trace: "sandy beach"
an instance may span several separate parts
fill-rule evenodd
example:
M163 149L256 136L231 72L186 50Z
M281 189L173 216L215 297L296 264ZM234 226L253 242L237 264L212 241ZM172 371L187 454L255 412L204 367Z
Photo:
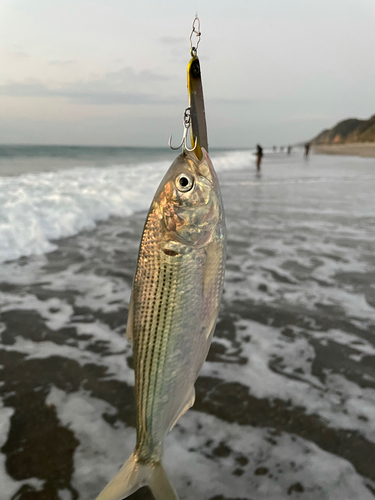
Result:
M224 293L218 324L208 358L197 381L195 405L177 424L165 443L165 467L182 500L328 500L333 499L370 500L375 497L375 308L374 270L375 174L371 160L348 157L313 155L305 161L299 151L288 155L265 153L261 175L256 175L253 155L249 152L215 153L226 212L228 235L228 253ZM130 454L135 442L135 413L131 347L124 337L128 304L146 207L128 215L112 215L68 237L58 237L45 252L2 262L0 277L0 379L0 481L4 500L93 500ZM86 193L92 177L105 179L106 211L116 185L125 182L116 177L112 186L107 179L120 171L99 166L89 172L72 169L42 177L52 197L45 202L48 209L57 197L66 196L66 182L78 177L81 191ZM23 186L22 204L32 191L34 177L11 178L12 185ZM147 173L140 183L136 168L127 179L137 189L151 181ZM154 190L153 184L136 196L147 206ZM151 500L146 488L130 497L134 500ZM91 209L87 198L80 200L80 217ZM232 160L238 167L223 171L220 166ZM60 220L72 202L58 212ZM247 160L240 169L240 158Z
M366 157L375 157L375 143L353 143L351 144L345 144L323 145L313 145L312 147L314 154L346 155Z

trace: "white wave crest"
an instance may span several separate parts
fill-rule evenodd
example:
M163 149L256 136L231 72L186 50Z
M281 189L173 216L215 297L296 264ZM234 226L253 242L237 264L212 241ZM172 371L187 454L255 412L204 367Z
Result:
M169 166L167 160L130 166L117 165L103 168L93 167L80 167L56 172L24 174L17 177L0 177L0 262L34 254L40 254L51 251L55 248L51 240L71 236L85 229L93 229L97 221L103 221L112 216L127 216L137 211L148 208L158 183ZM217 171L243 167L248 164L249 153L244 151L235 151L214 154L214 161Z

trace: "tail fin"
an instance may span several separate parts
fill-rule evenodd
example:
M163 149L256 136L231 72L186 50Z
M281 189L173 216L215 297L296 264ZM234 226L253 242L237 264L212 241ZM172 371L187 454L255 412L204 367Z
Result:
M116 475L100 493L96 500L122 500L126 498L143 486L149 486L156 500L178 500L178 496L169 481L161 463L149 465L140 464L135 460L134 451L127 461Z

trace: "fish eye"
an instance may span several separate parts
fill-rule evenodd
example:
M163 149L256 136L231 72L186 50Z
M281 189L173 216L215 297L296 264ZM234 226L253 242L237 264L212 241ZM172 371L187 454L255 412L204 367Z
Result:
M186 192L192 189L194 182L194 178L189 175L185 173L181 173L183 174L178 175L175 181L176 186L179 191Z

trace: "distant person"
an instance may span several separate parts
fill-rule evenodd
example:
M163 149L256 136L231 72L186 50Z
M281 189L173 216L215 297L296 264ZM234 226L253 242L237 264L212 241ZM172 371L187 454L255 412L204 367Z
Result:
M263 148L258 144L257 143L256 150L256 157L257 157L256 161L257 171L260 172L260 167L263 154Z
M287 154L291 154L292 148L293 147L289 145L287 149Z
M306 143L304 147L305 149L304 157L307 158L308 158L310 147L310 143Z
M276 152L277 151L277 147L274 145L273 147L273 151Z

